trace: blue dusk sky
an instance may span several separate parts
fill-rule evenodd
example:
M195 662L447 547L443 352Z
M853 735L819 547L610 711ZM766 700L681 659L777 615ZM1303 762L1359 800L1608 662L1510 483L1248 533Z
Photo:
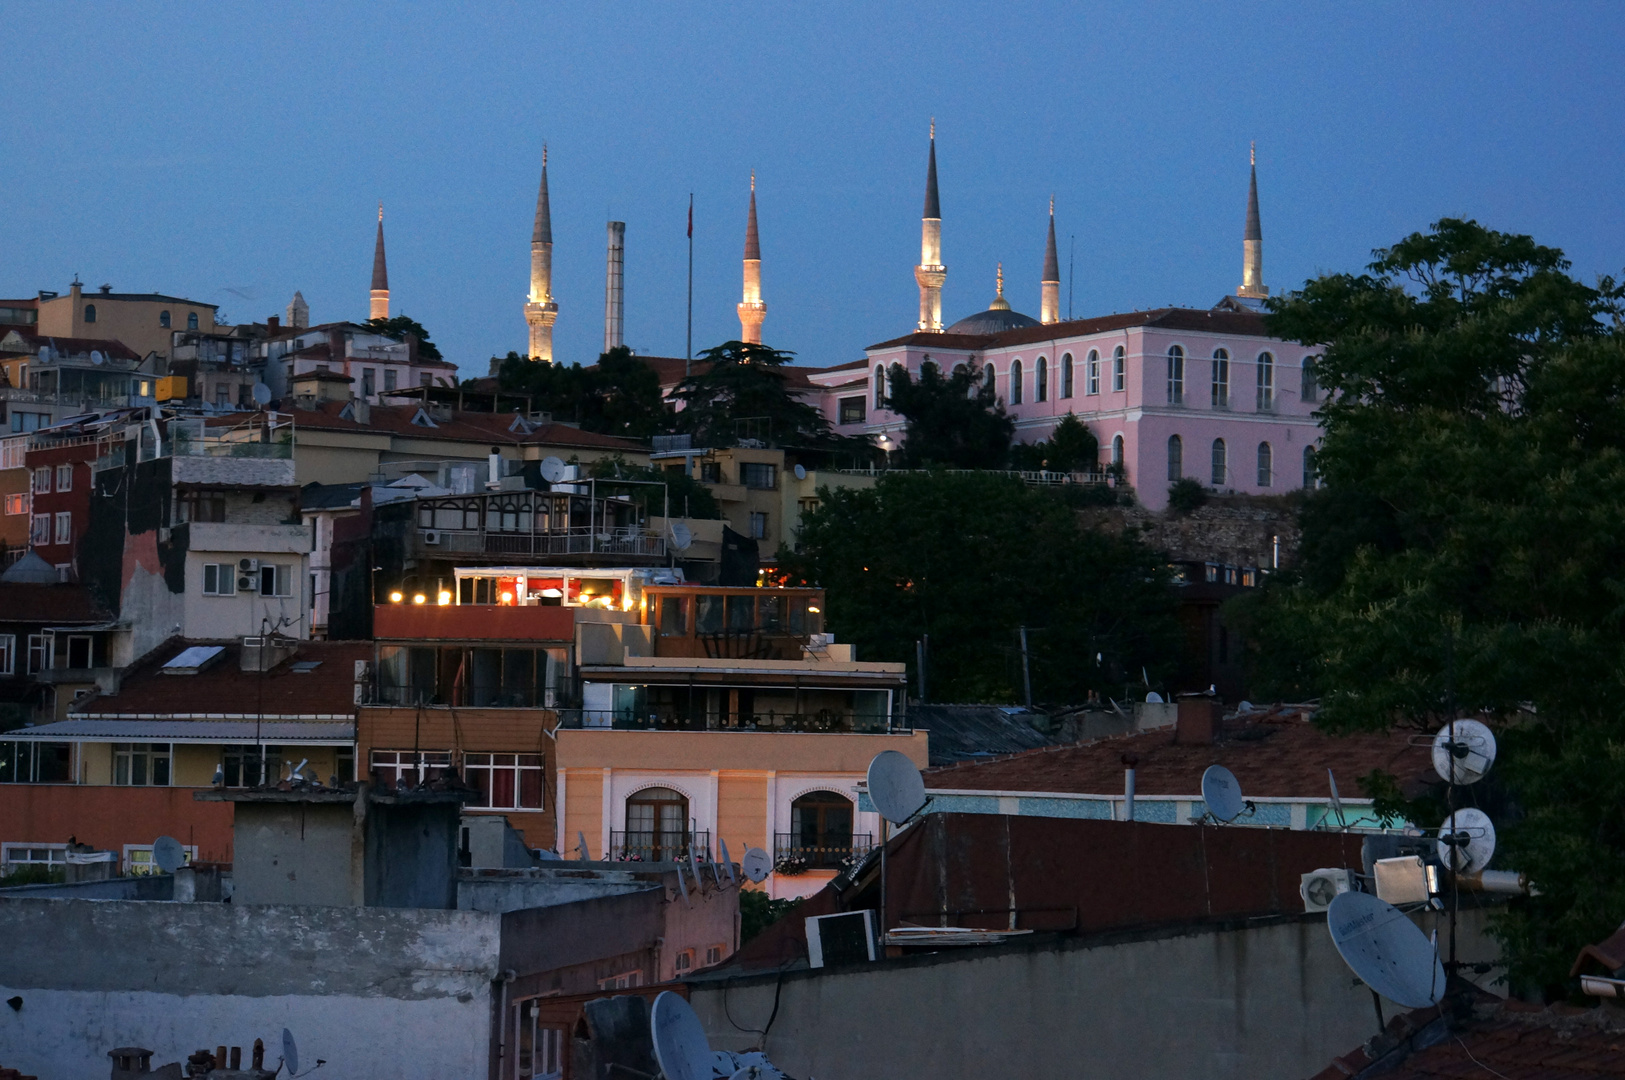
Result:
M987 306L1001 260L1012 305L1036 316L1047 200L1055 194L1064 308L1081 317L1172 304L1209 306L1240 283L1248 140L1257 140L1267 283L1278 292L1321 272L1363 267L1371 250L1451 214L1563 247L1585 279L1625 265L1624 4L1274 4L558 4L329 5L7 4L8 133L0 198L6 223L0 297L66 289L70 279L217 302L228 321L265 320L301 289L315 322L365 318L377 201L384 201L393 310L419 319L465 376L485 374L489 356L524 349L529 237L543 142L550 146L557 359L590 364L602 347L606 220L626 221L626 342L641 353L684 354L688 202L695 195L694 349L734 338L749 171L758 173L767 341L819 366L857 359L863 347L913 329L928 119L937 118L948 322Z

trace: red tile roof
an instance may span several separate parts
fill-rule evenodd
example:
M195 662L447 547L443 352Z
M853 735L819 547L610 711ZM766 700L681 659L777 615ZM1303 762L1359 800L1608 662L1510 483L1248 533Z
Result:
M451 413L451 419L434 421L435 427L412 424L421 407L417 404L397 406L371 405L369 423L363 424L340 416L347 402L323 402L314 410L298 410L293 413L296 429L354 432L376 432L421 439L434 439L493 444L553 446L586 449L621 450L631 453L647 452L648 446L636 440L596 433L557 423L540 425L528 434L521 430L509 430L517 414L463 411Z
M372 642L299 642L293 656L265 674L240 670L241 643L224 643L224 656L194 675L164 675L162 665L196 642L173 640L150 654L127 673L117 694L93 696L70 707L73 716L119 716L230 715L302 716L343 714L353 717L357 708L354 701L355 661L373 661ZM304 661L321 661L309 672L296 671L294 665Z
M1214 744L1179 744L1173 727L1086 743L1043 748L992 760L960 763L926 771L926 787L943 789L1105 794L1123 791L1125 754L1136 755L1136 792L1142 795L1198 795L1201 775L1208 766L1219 763L1232 771L1248 796L1322 799L1328 796L1327 768L1332 769L1342 794L1358 798L1357 779L1379 769L1395 775L1409 791L1432 776L1428 747L1409 744L1413 733L1405 731L1334 736L1317 729L1301 712L1277 709L1226 723Z
M1331 1063L1311 1080L1340 1080L1380 1076L1387 1080L1428 1080L1436 1078L1500 1077L1504 1080L1580 1080L1592 1077L1625 1077L1625 1017L1608 1008L1583 1009L1561 1005L1542 1007L1513 1000L1502 1001L1483 995L1456 1015L1433 1007L1395 1017L1379 1037Z
M1264 315L1248 311L1235 312L1204 309L1164 308L1038 326L1017 328L996 335L978 336L918 332L870 346L870 350L912 345L974 351L989 348L1000 348L1139 327L1248 336L1267 336Z
M66 337L42 335L13 326L0 328L0 340L13 332L36 353L40 346L49 345L53 351L73 355L82 355L98 350L112 358L139 361L142 356L122 343L115 340Z

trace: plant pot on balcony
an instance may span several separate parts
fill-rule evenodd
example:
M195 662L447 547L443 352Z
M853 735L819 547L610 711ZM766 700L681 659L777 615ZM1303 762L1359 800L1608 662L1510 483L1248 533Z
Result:
M795 876L806 872L809 868L808 862L804 857L796 856L790 856L779 859L774 868L776 873L788 876Z

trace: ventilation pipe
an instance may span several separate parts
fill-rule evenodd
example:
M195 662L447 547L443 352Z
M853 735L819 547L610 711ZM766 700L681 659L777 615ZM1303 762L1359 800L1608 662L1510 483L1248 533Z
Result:
M623 345L624 293L624 250L625 222L611 221L607 227L607 253L604 351L608 352Z
M1121 759L1125 768L1124 791L1124 821L1135 821L1135 771L1138 761L1137 756L1132 754L1124 754Z
M499 489L501 485L501 469L502 465L499 447L492 446L488 458L488 473L487 488L493 490Z

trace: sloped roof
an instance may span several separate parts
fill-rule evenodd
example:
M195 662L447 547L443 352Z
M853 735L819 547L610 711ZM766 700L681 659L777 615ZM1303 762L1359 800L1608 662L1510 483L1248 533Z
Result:
M911 706L909 716L912 727L929 731L929 761L932 766L946 765L964 761L985 759L997 755L1007 755L1051 745L1053 740L1033 726L1033 720L1042 716L1019 708L990 705L924 705Z
M55 583L58 575L54 568L50 568L52 584L24 581L0 580L0 622L24 622L44 625L67 624L93 624L105 621L112 616L99 607L91 593L81 585ZM26 556L17 565L27 563L30 557Z
M1016 329L992 335L964 335L918 332L870 346L870 351L907 345L914 345L973 351L992 348L1002 348L1088 335L1136 327L1145 327L1191 332L1229 334L1243 336L1267 336L1264 315L1255 312L1180 308L1162 308Z
M139 361L141 356L124 344L115 340L53 336L34 333L16 327L0 328L0 340L13 332L36 353L41 345L47 345L55 352L61 352L68 355L81 355L99 351L113 358Z
M1392 774L1413 791L1433 777L1428 746L1411 744L1412 731L1332 736L1315 727L1301 711L1276 709L1227 722L1214 744L1179 744L1174 728L1028 751L992 761L967 762L926 771L927 788L1101 794L1122 792L1125 754L1136 755L1136 792L1142 795L1198 795L1201 775L1209 765L1221 764L1233 772L1247 796L1325 799L1329 794L1327 768L1332 770L1342 794L1357 797L1357 779L1379 769Z
M354 717L357 707L354 700L355 662L373 660L372 642L300 641L293 656L265 674L240 669L241 642L224 643L225 656L194 675L165 674L161 667L194 643L176 639L150 654L127 672L117 694L95 696L70 707L72 717L161 719L167 717L213 717L223 719L258 716L275 717ZM299 672L295 666L308 661L320 661L314 669Z
M539 425L528 434L521 430L509 431L514 421L514 413L454 411L450 419L434 421L435 427L411 423L422 407L416 404L395 406L371 405L369 422L362 424L339 415L349 402L328 401L311 410L294 413L296 426L303 430L386 433L403 437L497 444L553 446L576 448L647 452L647 445L636 440L596 433L557 423Z

